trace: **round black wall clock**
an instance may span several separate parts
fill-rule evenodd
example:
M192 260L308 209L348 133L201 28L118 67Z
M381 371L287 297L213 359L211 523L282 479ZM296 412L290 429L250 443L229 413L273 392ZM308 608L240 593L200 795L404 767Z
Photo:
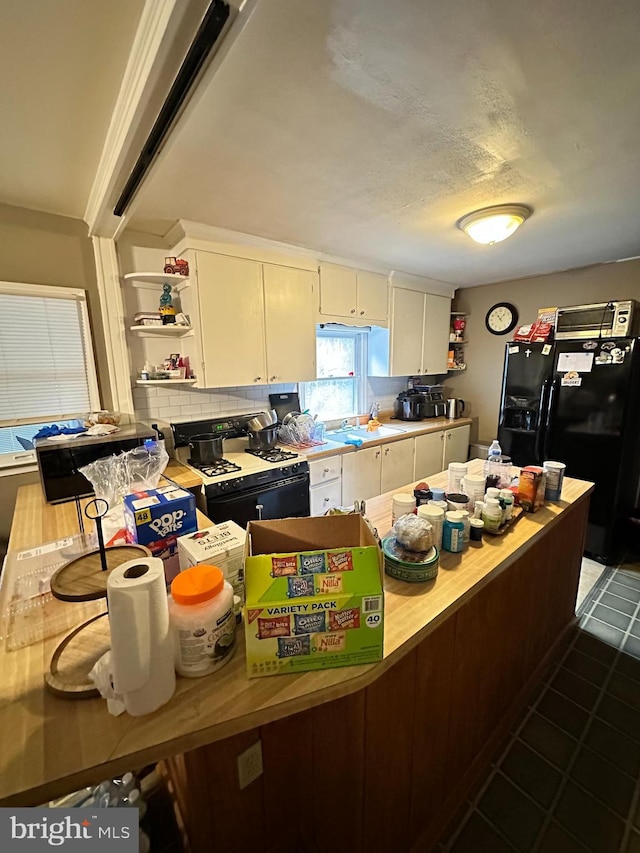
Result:
M492 306L487 312L485 319L485 325L489 332L496 335L505 335L512 331L516 326L518 322L518 313L517 309L513 304L506 302L501 302Z

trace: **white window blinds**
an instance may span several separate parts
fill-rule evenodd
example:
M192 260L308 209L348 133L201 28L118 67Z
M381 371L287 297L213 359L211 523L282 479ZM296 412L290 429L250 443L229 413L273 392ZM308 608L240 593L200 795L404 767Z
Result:
M27 293L4 292L0 283L0 422L34 419L53 418L92 410L98 404L94 364L87 319L86 305L83 292L69 289L63 296L59 295L63 288L23 286ZM31 295L35 291L39 293L55 292L57 296Z

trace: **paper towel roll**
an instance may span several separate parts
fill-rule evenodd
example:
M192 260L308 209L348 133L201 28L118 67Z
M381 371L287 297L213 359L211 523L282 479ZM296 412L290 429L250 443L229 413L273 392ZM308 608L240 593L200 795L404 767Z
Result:
M126 562L110 573L107 583L114 691L122 696L128 713L136 716L151 713L169 700L175 691L175 676L172 638L169 628L168 604L163 563L160 559L149 557Z

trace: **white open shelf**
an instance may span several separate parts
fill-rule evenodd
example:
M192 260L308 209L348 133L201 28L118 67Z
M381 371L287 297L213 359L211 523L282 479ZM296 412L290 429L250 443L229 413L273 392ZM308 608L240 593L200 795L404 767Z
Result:
M190 284L188 276L177 274L169 274L154 272L137 272L123 275L123 281L133 287L157 290L165 284L171 284L178 293Z
M159 385L167 385L171 384L175 385L180 384L185 385L192 385L198 380L194 379L171 379L153 380L136 380L136 385L146 386L149 387Z
M144 326L138 325L130 326L129 330L140 337L176 337L180 338L194 335L192 326L185 326L173 324L166 324L168 325Z

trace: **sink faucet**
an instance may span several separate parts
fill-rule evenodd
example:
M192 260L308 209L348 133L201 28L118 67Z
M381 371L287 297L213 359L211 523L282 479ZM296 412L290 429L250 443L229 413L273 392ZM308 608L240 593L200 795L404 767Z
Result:
M351 425L348 422L348 418L347 420L346 418L342 420L340 427L341 430L349 430Z

